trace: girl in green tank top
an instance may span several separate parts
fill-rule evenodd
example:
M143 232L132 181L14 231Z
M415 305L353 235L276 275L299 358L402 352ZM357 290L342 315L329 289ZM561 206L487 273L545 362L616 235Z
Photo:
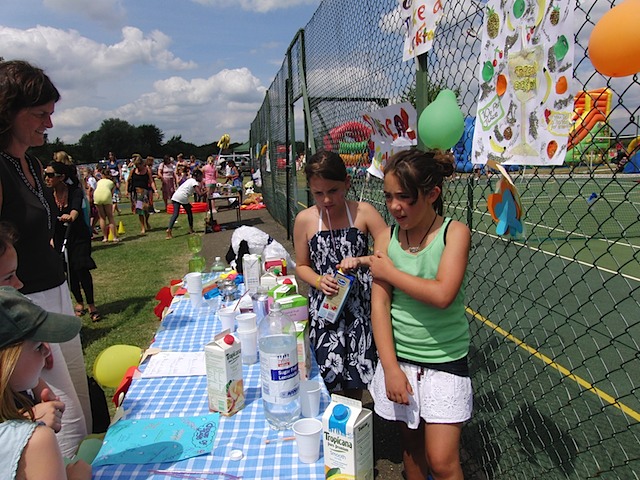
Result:
M463 479L459 451L462 423L470 418L472 407L472 390L466 361L470 340L464 305L464 284L470 244L470 230L462 223L443 217L442 184L454 171L452 154L437 152L425 152L413 149L395 154L385 167L384 193L387 209L397 223L386 235L377 236L370 268L374 280L372 291L372 321L374 337L380 360L371 387L376 412L385 419L398 421L401 430L405 473L408 480L428 478L429 473L434 479L447 478Z

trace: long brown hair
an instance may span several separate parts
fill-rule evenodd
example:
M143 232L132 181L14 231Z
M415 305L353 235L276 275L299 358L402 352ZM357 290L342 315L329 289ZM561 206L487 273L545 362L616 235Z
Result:
M411 204L416 202L420 194L427 195L436 185L442 190L444 180L455 172L453 155L449 152L444 152L437 150L424 152L415 148L401 151L393 155L384 169L384 174L394 174L403 190L412 199ZM443 197L442 192L433 205L435 210L440 216L443 212Z
M305 174L308 181L315 176L328 180L337 181L346 181L347 177L347 173L345 165L342 159L337 153L330 151L319 151L312 156L307 162L305 166Z

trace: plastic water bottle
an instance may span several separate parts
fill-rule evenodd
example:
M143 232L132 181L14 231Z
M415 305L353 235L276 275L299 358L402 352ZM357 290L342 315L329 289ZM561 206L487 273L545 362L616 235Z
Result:
M258 286L257 292L251 296L253 311L256 315L256 323L260 324L261 320L268 315L269 311L268 306L268 291L267 287L263 286Z
M271 428L281 430L289 428L301 416L301 408L299 396L299 380L296 332L294 323L286 316L281 313L281 306L276 301L272 306L269 314L260 322L258 346L259 350L262 394L265 416Z
M225 271L226 265L225 261L222 260L221 257L217 256L218 257L215 257L214 261L211 267L211 272L214 273L219 274Z

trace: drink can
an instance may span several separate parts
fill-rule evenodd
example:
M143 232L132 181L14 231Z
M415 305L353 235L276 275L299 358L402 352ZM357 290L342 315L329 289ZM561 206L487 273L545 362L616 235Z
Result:
M264 287L259 287L256 293L252 294L253 313L257 314L256 315L256 322L258 323L269 313L268 304L268 293Z

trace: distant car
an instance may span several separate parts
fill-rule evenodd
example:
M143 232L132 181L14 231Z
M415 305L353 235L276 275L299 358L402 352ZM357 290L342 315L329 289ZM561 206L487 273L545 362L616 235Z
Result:
M216 162L216 168L220 169L223 163L229 160L233 160L238 168L240 175L243 176L250 175L251 169L251 158L249 154L233 154L231 155L220 155Z
M163 159L161 158L155 158L153 164L151 168L152 170L152 175L157 176L158 174L158 169L160 164L163 163Z

